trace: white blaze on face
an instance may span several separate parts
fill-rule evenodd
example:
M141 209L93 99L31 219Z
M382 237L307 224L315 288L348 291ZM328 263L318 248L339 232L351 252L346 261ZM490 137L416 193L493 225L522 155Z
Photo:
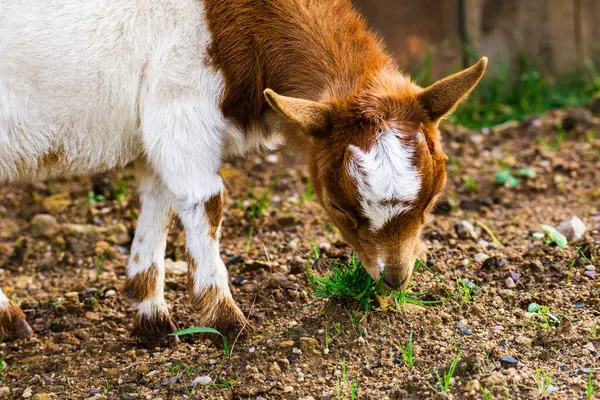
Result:
M348 170L349 174L355 179L364 214L370 221L371 230L376 231L380 229L392 218L411 209L411 202L416 199L421 186L421 180L418 172L412 161L413 149L403 144L399 137L402 133L392 130L381 133L376 144L367 152L353 145L348 146L353 154Z

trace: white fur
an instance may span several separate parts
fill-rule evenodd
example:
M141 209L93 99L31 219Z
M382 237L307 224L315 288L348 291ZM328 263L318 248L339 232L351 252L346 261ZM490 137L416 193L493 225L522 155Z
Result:
M197 268L193 277L194 289L194 294L200 294L210 287L216 287L220 288L219 294L224 296L231 297L230 290L228 284L228 273L219 253L219 240L211 237L210 232L211 227L208 220L204 204L211 196L207 197L191 203L187 202L180 202L176 203L175 207L186 230L187 246L189 252ZM219 179L218 184L223 185ZM221 193L220 190L215 194Z
M8 308L10 304L10 301L0 288L0 310L2 310Z
M156 297L136 305L138 312L146 314L166 310L163 293L164 283L164 253L168 208L173 203L186 229L189 249L199 267L195 277L197 291L212 284L220 287L224 295L229 296L227 272L219 256L218 242L209 237L203 202L224 188L217 173L223 157L243 154L278 138L258 126L243 135L238 125L224 118L219 108L224 89L222 73L205 64L212 38L205 21L203 1L197 0L103 0L89 1L67 0L0 0L0 182L37 179L105 171L137 160L149 164L152 176L142 181L142 208L127 274L130 278L155 264L159 271ZM135 254L139 254L139 262L135 262Z
M360 197L364 214L370 221L370 227L374 232L380 229L392 218L411 209L411 202L416 199L421 186L420 176L412 160L413 150L402 143L399 137L402 133L392 129L381 133L373 147L367 152L354 145L349 146L353 154L348 171L351 176L355 179ZM401 201L401 204L381 204L387 200Z
M165 272L164 261L167 235L172 203L172 197L170 193L161 182L151 175L142 175L140 179L140 198L142 206L138 220L130 257L127 269L127 276L132 279L138 274L146 271L154 265L157 271L154 296L150 299L141 302L135 305L138 313L148 316L155 316L158 311L168 316L168 310L164 297Z
M253 129L248 136L242 135L238 126L224 118L218 109L224 86L222 74L204 64L212 37L204 21L202 1L196 0L103 0L87 2L72 0L41 1L33 0L0 0L0 181L27 180L96 172L123 166L145 154L155 164L171 165L166 173L177 171L178 176L192 171L188 162L201 156L220 159L223 153L223 141L234 142L227 150L227 155L238 155L261 146L262 129ZM61 162L38 169L40 158L54 152L61 155Z

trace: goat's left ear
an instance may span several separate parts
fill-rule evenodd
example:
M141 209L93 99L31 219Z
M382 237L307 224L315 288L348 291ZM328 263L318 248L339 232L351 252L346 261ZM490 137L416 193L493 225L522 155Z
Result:
M419 99L427 111L432 121L436 122L454 110L458 103L472 91L483 75L485 71L487 63L487 58L483 57L474 65L469 68L436 82L423 90L419 95Z
M325 137L329 132L331 124L331 109L327 104L303 99L284 96L278 94L269 88L264 91L265 97L270 106L289 120L295 123L304 131L308 134L315 137Z

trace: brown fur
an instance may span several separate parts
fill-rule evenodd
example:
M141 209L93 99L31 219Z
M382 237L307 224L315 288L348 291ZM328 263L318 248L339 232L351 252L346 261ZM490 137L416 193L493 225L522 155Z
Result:
M210 52L212 64L224 74L226 85L225 93L221 106L225 116L237 120L242 126L247 127L256 122L261 122L267 107L263 92L267 87L281 94L311 100L321 100L325 90L330 98L342 98L386 66L391 64L391 58L383 51L380 41L366 29L366 24L347 0L262 0L250 1L228 0L204 0L208 24L213 36L213 41Z
M26 338L32 335L32 330L25 318L25 316L21 309L11 302L8 307L0 311L0 341Z
M445 163L447 159L441 148L438 123L477 84L486 66L486 58L469 69L438 82L427 89L420 88L399 72L377 37L367 30L364 20L353 10L349 0L204 0L208 24L213 36L210 54L212 65L224 74L226 86L221 108L225 116L234 119L243 127L262 124L267 132L265 113L269 110L266 101L290 123L310 134L309 159L311 178L319 200L345 238L356 250L372 276L378 276L377 248L385 247L388 254L386 280L393 285L406 285L412 269L412 261L421 247L419 235L423 225L446 181ZM347 175L347 163L351 161L347 146L354 145L368 151L378 140L378 133L393 126L404 133L404 145L414 148L414 163L422 179L421 189L411 211L392 219L378 232L371 231L362 212L355 182ZM414 139L420 131L426 140L419 142Z
M196 293L191 296L190 302L198 311L198 315L200 319L198 322L199 326L204 326L216 329L226 336L230 336L245 326L247 330L252 330L251 326L241 311L232 299L222 295L219 288L214 286L205 289L202 293Z
M223 213L223 200L221 194L215 194L205 202L204 207L205 211L209 224L210 230L210 234L213 239L217 240L218 234L218 230L222 219Z
M158 269L156 265L152 264L151 267L143 272L137 274L132 278L127 277L124 289L126 296L136 302L141 302L149 299L155 295L156 287L156 282L158 275Z
M187 280L187 284L188 294L190 297L193 296L194 292L195 278L194 278L196 270L197 270L197 265L189 251L187 251L186 254L186 258L188 263Z

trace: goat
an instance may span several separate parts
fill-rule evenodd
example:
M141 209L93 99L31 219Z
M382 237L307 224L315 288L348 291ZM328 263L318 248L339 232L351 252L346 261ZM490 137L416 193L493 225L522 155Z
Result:
M162 342L175 328L164 295L164 256L171 209L177 214L186 231L189 270L188 277L189 296L202 324L228 333L248 323L230 293L228 273L219 255L219 234L222 218L223 184L218 172L222 160L265 148L272 148L291 135L307 135L310 176L319 202L364 263L369 275L393 289L407 286L421 245L420 234L427 217L446 181L445 156L441 147L438 123L473 89L485 71L486 58L465 70L422 89L403 74L348 0L126 0L96 1L56 0L51 2L0 0L0 182L26 181L95 173L134 164L139 183L141 209L128 263L124 291L135 306L134 332L144 343ZM21 310L0 291L0 334L5 338L29 336L32 331Z

